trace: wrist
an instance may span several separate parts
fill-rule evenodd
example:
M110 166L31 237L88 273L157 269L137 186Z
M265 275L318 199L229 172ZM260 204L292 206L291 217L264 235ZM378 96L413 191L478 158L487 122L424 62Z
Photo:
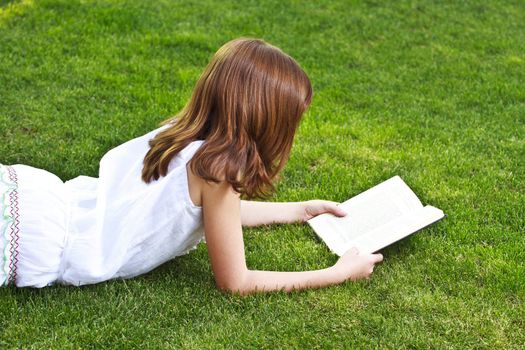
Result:
M330 267L332 276L336 282L337 283L342 283L351 278L348 273L348 269L338 260L335 264Z
M307 211L308 203L307 201L303 201L301 202L297 202L296 219L295 221L298 222L303 223L307 221L308 219Z

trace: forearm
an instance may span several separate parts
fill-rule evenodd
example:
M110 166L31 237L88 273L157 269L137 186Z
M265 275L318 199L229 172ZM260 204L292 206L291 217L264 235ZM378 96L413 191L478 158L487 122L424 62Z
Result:
M298 290L324 287L344 282L345 278L337 271L335 267L330 267L325 269L299 272L285 272L269 271L247 270L241 285L232 288L228 291L244 295L259 292L284 291L289 292L294 290Z
M291 223L304 221L304 202L268 202L244 201L241 201L241 221L243 226L255 226L267 224L282 223Z

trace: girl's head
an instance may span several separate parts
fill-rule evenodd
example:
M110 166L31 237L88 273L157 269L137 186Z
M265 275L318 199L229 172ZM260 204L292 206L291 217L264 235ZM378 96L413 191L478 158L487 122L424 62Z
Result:
M190 162L190 167L197 176L212 182L227 181L238 192L248 198L267 195L273 188L273 182L286 163L301 116L310 104L312 93L311 84L306 74L292 58L277 48L261 40L241 38L228 42L218 50L197 82L190 100L177 116L163 123L174 123L150 141L150 149L145 157L142 177L145 183L166 175L170 160L193 140L206 140Z

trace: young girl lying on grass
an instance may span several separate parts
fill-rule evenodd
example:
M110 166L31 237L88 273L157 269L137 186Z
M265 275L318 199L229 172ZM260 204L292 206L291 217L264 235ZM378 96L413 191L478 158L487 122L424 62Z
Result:
M273 191L273 183L286 163L300 119L310 103L312 91L308 77L294 60L279 49L258 39L238 39L227 43L218 50L198 81L189 102L176 117L168 120L159 128L110 150L100 161L99 178L80 176L65 183L49 172L24 165L0 166L0 192L2 196L0 281L1 285L42 287L57 283L77 285L92 284L116 278L130 278L147 272L163 263L192 249L205 237L217 288L231 292L245 294L259 291L290 290L321 287L368 277L383 257L379 254L360 254L354 248L341 257L335 265L321 270L298 272L257 271L248 269L245 260L242 227L278 223L303 222L324 212L344 217L344 212L333 202L317 200L293 203L268 203L240 200L265 196Z

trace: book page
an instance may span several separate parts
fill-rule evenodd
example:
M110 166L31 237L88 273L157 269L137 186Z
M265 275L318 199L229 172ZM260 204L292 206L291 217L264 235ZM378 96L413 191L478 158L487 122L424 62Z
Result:
M409 213L390 222L378 228L367 235L363 235L353 242L349 242L339 250L344 252L354 246L361 252L366 253L373 253L409 235L418 231L443 218L445 214L439 209L428 205L414 212Z
M364 206L371 208L383 200L387 200L404 212L412 211L424 207L415 194L399 176L395 176L363 192L341 204L342 209Z
M392 221L409 213L424 208L417 197L398 175L356 196L345 202L340 205L347 213L347 217L339 218L329 214L322 214L308 221L308 222L316 232L327 244L330 248L335 246L340 247L345 246L350 242L357 240L361 235L365 236L374 230Z

